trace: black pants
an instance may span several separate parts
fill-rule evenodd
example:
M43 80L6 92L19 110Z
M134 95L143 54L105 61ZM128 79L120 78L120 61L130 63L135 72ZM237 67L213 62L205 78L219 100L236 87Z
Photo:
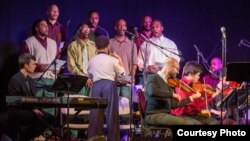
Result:
M49 114L50 113L43 112L43 116L39 117L31 110L27 109L28 110L23 109L21 110L12 110L9 112L9 116L8 123L10 128L8 133L10 137L14 140L25 141L32 139L42 134L45 129L49 127L46 125L50 125L54 124L55 119L53 115Z

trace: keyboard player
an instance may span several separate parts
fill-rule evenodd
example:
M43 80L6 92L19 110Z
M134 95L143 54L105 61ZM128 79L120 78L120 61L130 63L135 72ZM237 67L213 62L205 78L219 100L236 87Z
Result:
M18 140L17 138L18 130L22 128L15 128L11 129L11 133L8 133L10 137L14 140L16 140L25 141L30 140L42 134L43 132L47 127L49 123L51 126L54 122L54 118L51 114L44 112L38 107L34 108L16 107L11 107L8 112L9 123L13 124L8 126L15 127L26 127L24 131L20 131L19 138ZM16 96L35 96L33 80L32 79L29 75L35 71L36 67L36 58L30 54L26 53L25 54L21 54L18 59L18 63L20 68L19 72L12 76L10 80L8 85L8 89L9 95ZM48 124L46 124L44 122L45 120ZM40 119L42 118L43 120Z

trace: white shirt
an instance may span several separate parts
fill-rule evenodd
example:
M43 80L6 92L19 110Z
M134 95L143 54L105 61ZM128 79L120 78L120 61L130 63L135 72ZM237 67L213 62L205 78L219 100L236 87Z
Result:
M157 74L167 83L168 83L166 78L164 74L160 71L158 71Z
M164 48L166 48L165 49L162 49L152 44L150 44L148 48L150 48L150 54L148 60L148 64L151 65L155 65L159 67L161 67L163 66L166 59L166 58L171 57L176 58L178 62L180 61L180 57L177 55L175 54L179 54L178 48L177 47L175 43L171 40L167 38L162 35L163 36L158 37L154 37L150 38L150 42L151 41L156 44ZM164 50L166 49L167 49L168 50ZM173 52L175 53L172 53Z
M138 53L138 64L139 70L142 70L144 67L144 63L146 60L146 68L148 65L148 61L151 49L149 48L153 46L147 41L145 41L141 44L140 49Z
M116 75L120 76L124 74L125 73L124 68L119 65L119 63L118 59L115 58L106 54L105 54L102 53L95 56L91 59L90 60L88 64L88 75L91 79L92 77L93 82L103 79L110 80L114 81Z

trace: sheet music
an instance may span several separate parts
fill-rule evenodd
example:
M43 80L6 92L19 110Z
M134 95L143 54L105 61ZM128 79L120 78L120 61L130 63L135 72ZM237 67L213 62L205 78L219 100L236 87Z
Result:
M66 63L66 61L57 59L55 60L56 64L56 70L60 70L62 66ZM53 71L54 71L55 68L53 67L55 67L54 64L52 65L48 68L48 70Z

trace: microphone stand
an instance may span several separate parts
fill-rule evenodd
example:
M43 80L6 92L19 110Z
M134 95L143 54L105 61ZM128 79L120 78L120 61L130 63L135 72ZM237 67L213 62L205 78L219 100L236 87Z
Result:
M38 81L42 80L41 79L51 66L54 65L54 71L56 72L56 57L49 65L42 74L37 80ZM56 74L55 75L55 81L56 79Z
M69 26L71 21L69 20L68 19L66 26L66 30L65 34L66 38L63 46L60 53L60 58L59 56L60 59L64 57L65 54L66 56L67 47L68 43L67 42L68 32Z
M244 39L242 39L239 44L239 46L243 45L244 46L250 48L250 42Z
M44 75L49 69L53 64L54 66L54 70L55 76L54 77L56 81L57 77L56 70L57 63L56 62L57 58L55 58L46 69L42 74L37 80L39 82ZM57 119L56 117L55 119L55 125L56 125L58 120ZM57 97L57 92L55 92L55 97ZM56 114L55 116L57 116ZM43 92L44 94L44 91Z
M226 67L226 46L227 48L226 39L226 31L225 27L221 27L222 37L222 63L223 65L222 69L222 73L225 73ZM224 86L223 79L222 77L222 84L221 88L222 86L221 95L221 104L223 100L223 90ZM226 121L228 124L228 113L226 116ZM228 102L226 102L226 110L229 110L227 109L228 107ZM222 114L223 106L221 106L221 116ZM222 119L222 115L221 118L221 124L223 123Z
M148 51L148 45L149 41L148 43L148 38L146 37L141 33L140 32L141 37L145 40L143 41L146 41L146 48L145 53L144 55L141 49L140 50L143 62L143 69L144 67L143 72L143 84L142 88L144 88L146 84L147 72L147 62L148 58L147 60L148 53L147 55ZM144 94L146 91L146 89L144 89Z
M131 141L132 139L133 134L132 129L133 112L132 114L133 107L132 105L133 103L133 99L134 91L133 93L134 89L134 68L133 70L134 58L133 60L134 56L134 47L135 49L134 43L135 45L134 40L137 36L136 36L134 33L132 37L132 41L133 45L132 43L131 54L131 61L130 65L131 79L131 87L130 91L131 89L130 96L130 101L129 99L130 106L130 121L129 136L129 140Z
M194 43L194 46L197 52L197 58L199 58L200 57L203 64L206 70L210 73L217 78L219 78L219 76L210 70L210 66L208 65L208 61L204 58L203 54Z
M183 58L183 57L180 50L176 49L178 50L178 53L174 52L167 48L159 45L146 38L143 34L139 34L144 38L144 40L153 45L157 47L157 49L159 49L164 55L168 57L168 55L161 50L165 50L179 57L180 57L181 61Z
M199 50L197 46L194 44L194 46L197 52L197 62L200 63L199 58L202 54Z

